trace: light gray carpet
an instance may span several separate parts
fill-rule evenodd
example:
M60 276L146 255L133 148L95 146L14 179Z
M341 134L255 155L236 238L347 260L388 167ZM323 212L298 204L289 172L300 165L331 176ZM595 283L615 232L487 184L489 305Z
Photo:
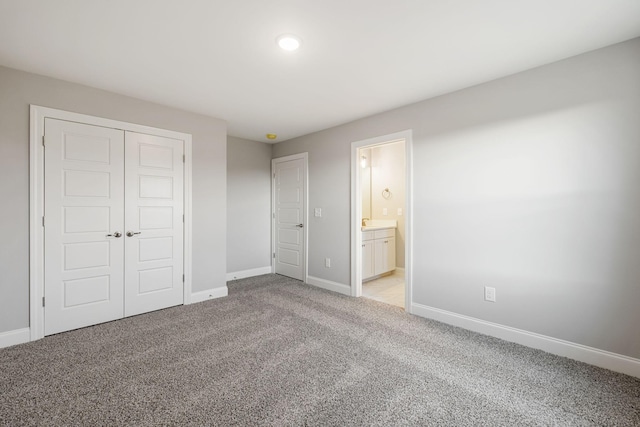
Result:
M348 426L443 425L452 426L585 425L640 426L640 380L410 315L397 308L372 301L341 296L272 274L229 283L230 297L187 306L173 308L53 336L35 342L0 350L0 426L40 425L292 425Z

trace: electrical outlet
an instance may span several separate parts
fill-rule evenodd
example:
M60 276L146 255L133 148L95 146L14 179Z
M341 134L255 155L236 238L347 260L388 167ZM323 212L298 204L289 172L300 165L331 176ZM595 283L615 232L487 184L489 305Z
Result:
M331 266L331 262L330 258L325 258L325 266L326 268L330 268Z
M484 286L484 297L485 301L494 302L496 302L496 289L493 287Z

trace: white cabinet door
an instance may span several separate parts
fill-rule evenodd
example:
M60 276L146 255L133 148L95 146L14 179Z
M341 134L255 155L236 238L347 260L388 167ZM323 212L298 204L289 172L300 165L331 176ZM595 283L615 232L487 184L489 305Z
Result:
M123 238L125 242L125 317L172 306L183 304L183 141L131 132L125 132L125 156L126 160L125 179L125 232Z
M124 131L46 118L45 123L45 203L44 253L45 336L56 333L121 318L123 314L123 271L124 249L123 227L124 195Z
M375 275L383 274L391 271L396 268L396 264L395 257L396 259L395 237L387 237L374 240L375 243L374 248L374 271Z
M386 259L385 268L387 272L393 271L396 267L396 241L395 237L390 237L386 239L385 249L386 247Z
M369 240L367 241L363 241L362 246L362 279L365 280L375 275L374 268L374 240Z
M377 275L384 273L386 271L384 267L386 262L385 239L375 239L374 242L374 274Z

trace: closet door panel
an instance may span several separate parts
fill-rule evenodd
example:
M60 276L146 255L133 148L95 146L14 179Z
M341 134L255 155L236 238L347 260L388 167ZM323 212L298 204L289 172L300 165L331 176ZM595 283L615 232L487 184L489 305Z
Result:
M121 318L124 312L123 273L124 251L124 238L115 236L124 231L124 131L46 118L45 123L45 183L44 224L45 260L44 264L45 326L45 335L52 334Z
M126 208L125 221L125 258L125 315L128 316L182 304L183 298L183 142L174 139L130 132L126 132L125 139L126 160L125 173L125 204Z

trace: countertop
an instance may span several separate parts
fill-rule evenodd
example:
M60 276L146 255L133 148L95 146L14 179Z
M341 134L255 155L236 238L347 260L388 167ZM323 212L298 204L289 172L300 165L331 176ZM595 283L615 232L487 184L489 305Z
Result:
M364 231L373 231L378 230L394 228L393 229L397 228L397 226L384 225L381 225L379 226L367 226L361 227L361 230Z

